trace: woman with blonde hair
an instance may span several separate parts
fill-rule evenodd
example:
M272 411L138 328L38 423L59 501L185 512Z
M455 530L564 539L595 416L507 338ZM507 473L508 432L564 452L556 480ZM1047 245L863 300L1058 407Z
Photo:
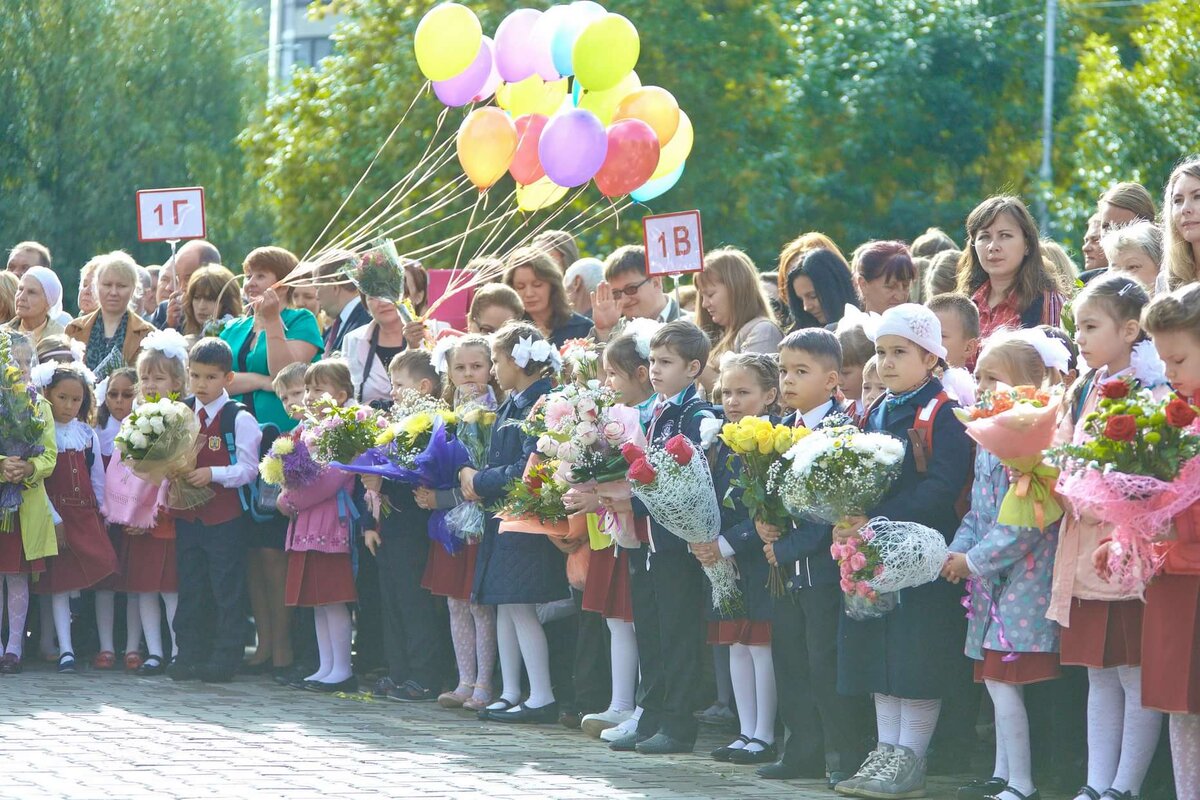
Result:
M567 296L562 273L549 255L542 250L532 247L517 249L508 259L504 283L516 291L524 306L526 320L532 323L557 347L562 347L565 342L571 339L587 337L593 321L572 311Z
M707 254L704 260L704 270L696 274L695 283L699 296L696 324L712 338L714 344L708 363L699 379L710 394L718 378L721 358L725 353L777 353L783 334L775 321L759 281L757 269L747 254L735 248L720 248Z
M1072 294L1079 278L1079 270L1067 251L1062 245L1050 239L1042 239L1040 243L1044 262L1049 269L1059 285L1061 292L1065 295Z
M141 290L141 283L136 262L124 251L116 251L92 258L82 272L91 275L91 295L96 304L96 308L71 322L64 331L67 336L86 345L84 364L101 378L117 368L135 364L143 338L155 329L137 313Z
M15 297L19 284L19 280L15 273L7 271L0 271L0 320L8 321L15 316Z
M1176 167L1166 185L1163 213L1164 217L1164 262L1157 281L1156 291L1174 290L1200 279L1200 157L1193 157Z

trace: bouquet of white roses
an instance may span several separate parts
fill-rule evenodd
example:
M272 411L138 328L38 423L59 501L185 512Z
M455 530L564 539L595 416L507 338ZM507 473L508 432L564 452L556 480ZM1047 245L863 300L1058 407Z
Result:
M192 409L182 402L169 398L160 398L140 405L122 422L114 444L135 475L150 483L169 481L167 503L170 508L178 510L192 509L208 501L214 494L208 487L195 487L181 479L195 469L198 450L199 423Z

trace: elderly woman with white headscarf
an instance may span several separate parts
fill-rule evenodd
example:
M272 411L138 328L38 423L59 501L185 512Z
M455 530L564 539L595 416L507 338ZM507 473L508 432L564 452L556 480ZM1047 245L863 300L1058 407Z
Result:
M9 330L20 333L28 338L35 348L44 336L64 334L64 327L53 318L54 310L62 298L62 285L55 273L46 267L35 266L28 269L21 277L14 303L16 316L3 327Z

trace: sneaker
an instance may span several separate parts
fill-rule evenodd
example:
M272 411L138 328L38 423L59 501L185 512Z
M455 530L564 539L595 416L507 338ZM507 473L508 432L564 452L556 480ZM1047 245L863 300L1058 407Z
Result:
M876 749L869 754L859 769L851 778L838 782L833 788L837 793L847 796L857 796L858 789L864 782L874 777L877 770L890 760L893 748L891 745L880 743Z
M902 746L897 746L893 749L890 759L879 768L872 777L860 784L856 791L857 797L876 798L883 800L896 800L925 797L926 762L924 758L918 758L913 751Z
M613 742L632 734L636 733L639 721L631 717L630 718L613 727L604 730L599 733L599 738L606 742Z
M599 713L586 715L582 718L580 727L585 734L594 738L599 738L604 731L619 725L632 717L632 710L626 711L615 711L610 709Z
M389 692L399 687L390 677L386 676L376 681L370 693L376 697L386 697Z
M724 726L738 722L735 713L727 706L719 703L715 703L703 711L695 712L694 715L698 722L709 725L718 726Z
M388 699L400 702L431 702L437 700L437 694L434 690L425 688L415 681L409 679L400 686L393 689L387 693Z

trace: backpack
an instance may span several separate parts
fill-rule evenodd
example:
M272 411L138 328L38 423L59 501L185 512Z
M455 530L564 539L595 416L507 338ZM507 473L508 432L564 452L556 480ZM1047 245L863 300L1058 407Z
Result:
M948 395L943 389L921 408L917 410L913 425L907 432L917 471L921 475L927 474L929 459L933 453L933 425L939 410L945 403L951 401ZM970 510L974 473L973 469L968 471L966 479L955 505L955 511L961 519ZM971 462L974 463L975 445L974 440L971 440Z
M256 523L268 522L277 516L277 503L282 487L269 484L259 476L250 483L236 489L243 511ZM247 410L245 406L238 402L229 399L218 414L220 431L230 458L230 465L237 464L237 451L235 433L236 418L239 412ZM268 452L276 439L280 436L280 429L273 422L262 426L262 437L259 449L260 458ZM184 402L191 408L195 408L195 397L189 397Z

